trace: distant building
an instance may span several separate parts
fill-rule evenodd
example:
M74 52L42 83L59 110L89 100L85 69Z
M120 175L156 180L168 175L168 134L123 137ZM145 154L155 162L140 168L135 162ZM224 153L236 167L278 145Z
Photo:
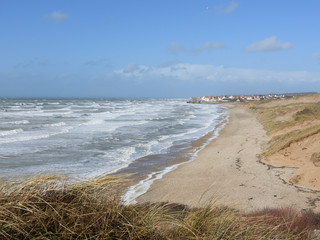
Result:
M290 98L294 96L291 94L267 94L265 95L232 95L214 96L210 96L194 97L190 98L189 103L211 103L230 102L237 102L254 101L258 101L272 99L281 99Z

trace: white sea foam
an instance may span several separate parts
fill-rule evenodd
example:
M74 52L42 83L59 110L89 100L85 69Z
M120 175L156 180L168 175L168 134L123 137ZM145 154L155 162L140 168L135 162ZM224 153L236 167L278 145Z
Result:
M158 145L159 143L159 142L155 140L151 140L153 141L150 141L146 144L144 146L146 149L145 155L149 155L153 153L152 148L154 146Z
M14 135L18 133L23 132L23 129L13 129L15 130L0 131L0 136L7 136Z
M167 167L163 170L162 171L154 172L150 174L144 179L138 182L139 183L128 188L127 192L123 195L121 197L121 201L126 205L135 204L137 203L136 199L140 196L147 192L153 183L155 181L162 178L164 175L174 170L179 166L185 163L187 162L181 163Z
M168 117L164 116L165 117L159 117L155 116L156 117L153 117L146 120L153 121L164 120Z
M173 139L181 139L189 135L192 135L201 131L202 130L206 130L206 129L208 130L199 136L202 136L209 132L211 130L207 128L213 123L209 122L204 127L200 128L192 128L188 131L182 133L176 134L166 135L159 138L160 141L163 141L168 139L172 140Z
M115 159L116 165L110 169L110 167L109 166L109 170L105 168L103 169L98 169L94 172L96 173L87 174L86 177L90 178L94 178L101 175L110 174L114 173L120 170L121 169L128 167L135 159L132 158L132 155L136 153L136 149L133 145L133 147L126 147L118 150L117 153L112 155L112 158ZM107 159L111 158L110 157L110 154L107 154L105 153Z
M64 122L59 122L57 123L49 124L45 124L42 126L49 127L57 127L64 126L67 124Z
M208 145L211 141L219 136L219 132L224 128L229 119L229 115L225 117L225 122L220 125L217 129L215 129L213 136L204 144L199 148L195 150L192 157L188 161L166 167L164 170L151 173L144 179L140 181L135 185L132 186L128 188L127 192L121 197L122 202L126 205L134 204L137 203L136 199L140 196L147 192L153 183L155 181L162 178L164 175L174 170L181 165L194 160L195 158L202 149Z
M12 143L16 142L27 141L37 140L51 137L52 136L53 136L66 133L69 132L70 129L72 129L72 127L67 127L63 129L60 129L62 130L56 132L39 134L27 135L20 135L22 136L8 138L0 139L0 144Z
M31 123L27 120L18 120L20 121L9 122L8 124L20 125L21 124L27 124Z
M210 120L218 108L214 106L196 105L188 105L183 101L178 101L174 99L126 100L99 100L95 101L79 99L55 101L40 99L36 100L27 100L23 103L16 101L0 102L0 109L5 109L9 111L0 113L2 131L0 131L0 155L15 155L15 159L12 159L12 164L19 164L18 161L30 161L30 169L37 169L38 159L46 159L40 164L43 169L50 168L55 164L60 168L78 176L97 175L126 167L136 159L150 155L167 152L178 141L188 141L200 137L211 129L216 122ZM4 130L7 123L13 128L22 128L22 132L13 132L9 129ZM105 152L105 157L99 156L91 158L91 152ZM81 159L85 161L80 163Z
M102 119L95 119L91 120L87 122L85 122L79 125L89 126L92 125L99 125L104 123L104 120Z
M21 125L30 124L30 121L26 120L18 120L16 121L2 122L1 121L0 125Z
M124 162L128 162L133 154L136 153L136 148L133 146L129 146L131 147L124 147L118 150L118 153L121 161Z
M58 114L65 115L67 115L73 112L61 112L55 111L51 112L43 110L36 110L30 111L22 110L20 111L9 112L5 112L5 115L8 117L28 117L34 117L32 118L39 117L49 117L54 116Z

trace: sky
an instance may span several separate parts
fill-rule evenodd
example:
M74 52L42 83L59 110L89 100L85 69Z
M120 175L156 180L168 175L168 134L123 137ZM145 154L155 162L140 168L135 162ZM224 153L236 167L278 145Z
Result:
M50 1L36 0L1 0L0 15L0 97L185 97L211 95L284 93L299 92L320 92L320 0L303 0L178 0L61 0Z

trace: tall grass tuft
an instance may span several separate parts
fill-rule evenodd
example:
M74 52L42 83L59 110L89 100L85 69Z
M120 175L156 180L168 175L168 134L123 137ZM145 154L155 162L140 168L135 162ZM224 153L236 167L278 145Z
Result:
M257 219L264 224L271 225L276 225L279 230L284 231L290 233L294 236L298 236L300 235L306 237L305 233L308 232L307 236L312 237L312 233L316 230L320 230L320 213L315 213L311 210L307 210L302 212L299 212L295 209L291 207L286 207L282 208L276 208L278 209L267 208L261 209L263 210L254 211L246 215L251 222L257 222Z
M163 203L152 204L122 205L115 191L122 181L114 177L106 177L84 182L72 181L66 177L48 176L39 176L34 178L12 181L1 181L0 188L0 239L150 239L154 240L167 239L308 239L312 230L320 228L319 219L319 214L308 212L299 215L294 212L285 212L285 214L279 210L268 210L245 215L239 212L225 207L209 206L202 208L190 208L184 205ZM270 217L271 211L275 212L279 211L275 222L275 213Z
M74 183L68 182L66 178L48 176L50 177L45 177L33 178L26 182L4 183L1 185L0 206L0 237L7 239L75 239L81 238L85 239L89 238L100 239L140 239L149 238L154 235L158 212L157 207L146 209L130 206L126 206L119 204L118 198L110 194L110 188L113 184L113 179L104 179L104 181L93 181L81 183Z

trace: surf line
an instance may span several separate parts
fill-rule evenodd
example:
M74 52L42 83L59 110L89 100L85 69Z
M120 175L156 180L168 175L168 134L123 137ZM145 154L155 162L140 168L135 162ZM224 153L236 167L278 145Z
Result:
M192 157L187 161L170 166L169 166L162 170L148 174L148 175L145 179L141 180L136 184L132 186L129 187L126 193L121 196L121 201L124 205L128 205L135 204L137 203L136 199L140 196L146 193L150 188L154 181L161 179L164 175L174 170L179 167L179 166L189 162L193 161L201 150L205 148L211 141L215 139L219 136L219 132L224 128L229 121L229 114L226 110L226 114L220 123L216 125L216 126L211 137L207 139L207 141L199 148L194 152Z

